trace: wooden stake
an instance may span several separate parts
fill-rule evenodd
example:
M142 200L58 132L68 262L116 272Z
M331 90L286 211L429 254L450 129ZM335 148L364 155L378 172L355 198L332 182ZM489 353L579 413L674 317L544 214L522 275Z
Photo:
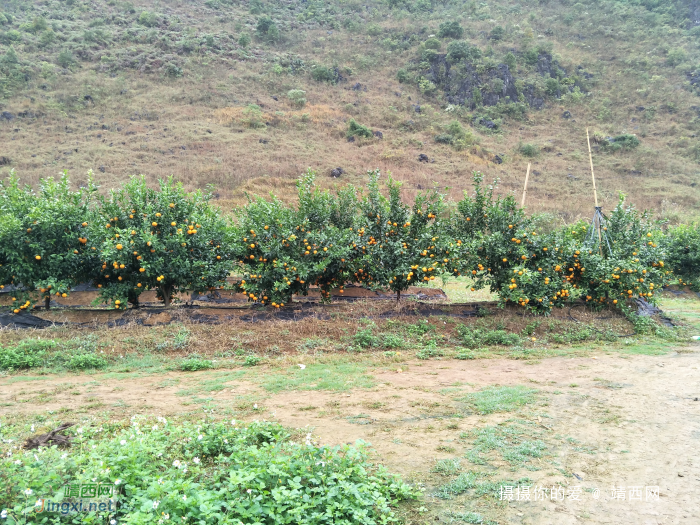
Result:
M597 191L595 181L594 171L592 157L592 153L590 143L589 130L586 128L589 157L594 193L595 209L595 226L597 230L599 239L599 251L602 257L602 241L601 228L600 221L598 215L598 208Z
M527 193L527 189L529 176L531 165L532 164L528 163L525 181L524 188L521 205L521 208L524 208Z
M596 209L598 207L597 192L595 181L593 164L592 157L592 153L590 144L590 140L588 128L586 129L588 146L590 165L591 171L593 184L595 204Z

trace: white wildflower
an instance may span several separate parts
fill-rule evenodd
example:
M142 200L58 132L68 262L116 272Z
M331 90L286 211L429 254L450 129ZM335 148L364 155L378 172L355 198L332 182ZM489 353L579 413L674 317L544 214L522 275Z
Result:
M193 461L195 464L199 464L200 463L200 459L198 457L194 457L193 460Z
M160 502L158 501L154 501L153 504L153 509L157 509L159 505Z
M118 480L115 480L114 484L117 485L118 485L123 481L120 479L116 479Z
M28 488L24 491L24 492L26 496L29 496L33 494L33 493L32 489Z
M121 440L120 443L122 446L127 444L127 441L125 440Z
M299 368L303 370L304 369L306 368L306 365L302 364L298 364Z
M172 465L177 468L180 468L181 462L179 460L175 460Z

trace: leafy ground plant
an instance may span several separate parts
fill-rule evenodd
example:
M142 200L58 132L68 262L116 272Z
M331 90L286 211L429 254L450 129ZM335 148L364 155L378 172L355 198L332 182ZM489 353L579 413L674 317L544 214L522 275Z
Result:
M77 429L74 445L68 452L54 447L37 451L21 451L16 444L1 445L0 477L5 488L0 494L0 507L10 523L104 523L112 520L122 524L143 525L160 522L209 524L298 523L372 524L397 522L392 507L399 501L416 497L415 490L381 467L368 463L365 447L316 447L308 434L302 443L291 441L289 432L279 425L265 422L239 427L236 422L216 423L173 422L160 418L153 420L133 418L126 427L115 425ZM116 487L119 493L119 506L113 513L94 512L60 516L60 512L35 513L33 503L38 496L49 502L61 502L64 482L75 484L95 483Z

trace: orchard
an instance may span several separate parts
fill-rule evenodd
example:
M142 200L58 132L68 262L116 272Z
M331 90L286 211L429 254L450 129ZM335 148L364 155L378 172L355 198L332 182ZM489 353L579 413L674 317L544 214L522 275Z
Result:
M119 309L138 305L141 293L152 289L167 307L179 292L203 292L225 287L245 294L250 302L281 308L291 303L293 295L306 296L313 287L319 290L323 301L330 301L333 290L342 294L347 283L396 292L398 301L409 286L428 284L441 277L469 277L471 290L490 288L503 302L541 313L581 300L596 308L622 306L638 296L654 303L663 287L673 283L697 287L700 282L700 230L697 224L670 228L620 201L599 231L584 221L545 232L538 216L527 216L512 196L495 196L496 182L485 187L481 173L473 174L474 192L456 203L447 201L438 188L420 192L410 204L401 194L401 184L390 177L383 184L379 170L369 170L367 187L362 191L350 186L334 192L320 190L315 183L316 173L310 169L297 181L298 204L289 207L275 197L252 199L228 217L211 204L211 192L187 192L171 178L160 182L157 189L148 186L143 177L134 177L122 188L100 196L93 184L72 192L66 173L59 180L43 179L37 191L21 186L14 172L0 186L0 286L13 297L13 313L24 312L43 300L47 308L53 295L66 296L78 283L91 283L99 289L98 301Z

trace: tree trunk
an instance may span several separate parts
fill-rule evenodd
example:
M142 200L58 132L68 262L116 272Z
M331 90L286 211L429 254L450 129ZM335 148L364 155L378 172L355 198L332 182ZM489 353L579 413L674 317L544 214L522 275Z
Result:
M401 302L400 301L401 290L400 292L400 290L397 290L397 303Z
M171 292L171 287L167 286L164 286L160 288L160 289L164 304L166 308L170 306L171 302L170 296Z
M50 305L51 297L47 295L44 300L45 302L45 310L49 310L50 309Z

